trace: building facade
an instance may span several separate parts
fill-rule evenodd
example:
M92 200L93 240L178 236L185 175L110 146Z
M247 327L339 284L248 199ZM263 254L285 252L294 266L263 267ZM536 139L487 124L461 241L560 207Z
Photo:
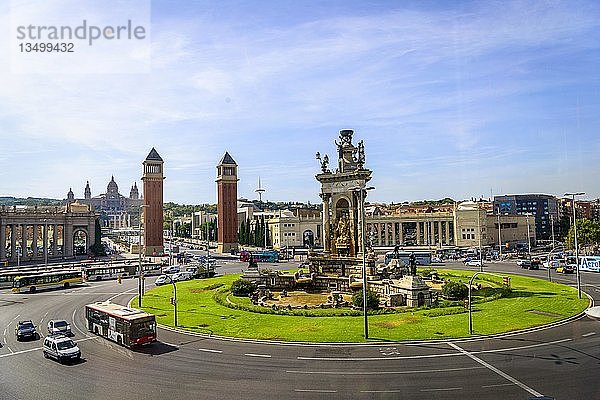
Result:
M37 206L31 207L15 206L11 207L5 206L0 207L0 265L16 265L22 262L42 262L55 260L70 259L78 255L85 256L91 254L90 247L95 243L95 222L97 215L90 206L75 201L63 207L45 207Z
M136 182L133 184L130 190L129 197L120 194L118 186L113 176L112 176L105 193L92 197L89 181L86 184L83 198L76 199L72 190L69 190L65 204L69 204L77 201L82 204L86 204L99 214L100 223L104 227L114 229L126 229L138 225L139 221L139 207L142 202L140 198Z
M494 202L493 207L495 213L511 215L531 215L535 220L535 233L538 240L550 240L552 236L552 225L558 225L560 219L559 200L554 196L542 194L522 194L520 195L512 195L494 196Z

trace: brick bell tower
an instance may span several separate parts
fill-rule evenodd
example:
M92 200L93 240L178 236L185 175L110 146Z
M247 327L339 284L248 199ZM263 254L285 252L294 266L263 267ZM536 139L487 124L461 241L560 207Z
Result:
M163 234L163 182L164 178L163 173L163 160L153 147L143 163L143 174L142 178L143 184L143 206L141 212L143 213L144 235L144 254L147 256L159 256L164 253Z
M218 231L218 243L217 251L221 253L229 253L232 249L237 251L238 247L238 229L237 206L237 164L227 151L217 166L217 203L218 217L217 221Z

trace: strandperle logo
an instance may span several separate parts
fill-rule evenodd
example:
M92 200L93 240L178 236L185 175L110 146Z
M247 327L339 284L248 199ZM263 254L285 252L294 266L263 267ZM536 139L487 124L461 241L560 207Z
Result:
M144 40L146 37L146 27L139 25L134 25L130 19L125 25L110 26L110 25L100 26L89 24L85 18L81 25L74 26L66 25L58 26L50 25L46 26L36 25L21 25L16 27L17 34L16 38L19 40L33 40L37 41L56 40L62 41L67 40L85 40L91 47L97 40Z

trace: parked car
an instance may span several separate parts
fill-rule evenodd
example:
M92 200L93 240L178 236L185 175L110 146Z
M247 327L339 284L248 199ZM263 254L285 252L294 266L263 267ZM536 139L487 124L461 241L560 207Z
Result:
M171 278L175 282L186 280L188 280L192 278L192 275L188 272L179 272L174 274L173 274Z
M465 264L467 266L480 267L483 265L481 261L480 260L472 259L473 260L466 261Z
M171 283L172 282L171 277L171 276L163 274L164 275L160 275L155 281L155 285L158 286Z
M530 269L531 265L531 261L527 259L518 259L516 265L522 268L526 268Z
M69 338L63 335L51 335L53 336L48 336L44 339L43 348L43 352L45 359L50 357L55 359L61 363L68 361L78 361L81 357L81 352L77 345Z
M173 265L165 267L162 270L163 274L172 274L180 272L180 266L178 265Z
M60 334L68 336L72 336L72 333L70 325L67 321L63 320L50 320L47 325L48 331L50 335Z
M31 320L25 320L23 321L19 321L15 329L15 333L17 341L24 339L38 339L39 335L36 330L35 326Z

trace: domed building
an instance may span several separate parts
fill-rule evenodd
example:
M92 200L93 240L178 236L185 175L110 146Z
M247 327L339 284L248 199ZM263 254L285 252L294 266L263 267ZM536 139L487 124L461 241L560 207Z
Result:
M72 190L70 189L65 202L67 205L76 201L82 204L86 204L92 207L100 215L100 219L102 226L114 229L123 229L138 225L140 205L142 204L136 182L131 186L129 197L120 194L118 186L113 176L112 176L105 193L92 197L91 194L91 189L88 181L84 190L84 199L75 199Z

